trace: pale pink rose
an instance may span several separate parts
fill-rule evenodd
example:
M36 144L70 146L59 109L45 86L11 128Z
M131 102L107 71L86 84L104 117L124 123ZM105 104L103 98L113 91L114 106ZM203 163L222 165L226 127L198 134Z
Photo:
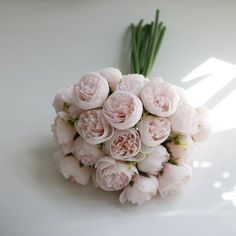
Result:
M170 155L167 151L166 148L161 145L158 145L151 153L147 155L145 159L139 162L138 163L138 169L142 171L150 174L157 175L163 168L163 164L169 160Z
M168 149L168 150L173 158L175 158L178 162L181 161L187 161L187 157L188 159L190 157L197 146L195 142L193 140L191 136L187 136L179 135L180 136L176 136L169 140L170 141L166 144Z
M92 72L90 73L85 75L74 85L73 90L73 99L75 104L80 108L84 110L87 110L100 107L102 106L107 97L109 92L109 88L107 80L98 73Z
M114 91L116 87L120 82L122 78L122 75L120 71L116 68L110 67L106 67L108 68L104 68L101 70L97 72L102 75L107 81L112 91Z
M104 147L105 147L106 152L115 159L120 160L126 161L130 161L139 160L140 158L139 156L135 156L139 153L141 146L141 141L138 132L133 128L130 129L126 130L115 130L113 137L107 142L106 142Z
M93 110L89 110L84 112L80 115L79 119L76 124L75 127L78 132L85 140L87 142L91 144L97 144L102 143L108 140L113 136L114 130L113 128L108 122L105 118L103 114L101 109L95 109Z
M135 173L137 173L137 170L135 166L131 164L127 164L123 162L117 161L113 159L110 157L102 157L97 163L95 167L96 167L96 182L103 190L110 191L114 191L123 189L124 187L128 185L132 178Z
M212 130L210 124L207 122L203 122L199 124L199 128L197 133L192 136L193 140L198 143L206 142L210 137L212 133Z
M72 152L78 160L80 160L83 164L88 165L94 165L100 158L104 156L104 154L101 150L101 149L100 145L93 145L86 142L81 138L83 137L78 137L75 141L73 147Z
M82 114L83 110L79 108L79 107L74 104L70 104L67 111L70 117L74 119L80 118L78 117Z
M179 96L177 92L173 86L169 84L164 82L151 81L145 85L140 94L141 99L143 103L145 109L151 114L163 117L167 117L173 114L176 110L178 104L179 98Z
M76 131L72 123L66 120L63 120L60 116L56 116L54 123L51 127L53 134L54 137L56 141L60 144L67 144L72 142L76 133Z
M73 140L69 143L65 144L61 144L61 149L65 155L70 154L68 153L72 153L74 142L74 140Z
M157 76L155 76L150 79L151 81L160 82L164 82L164 81L161 77Z
M160 144L166 140L170 134L171 128L171 124L169 120L163 117L157 117L149 115L146 115L138 124L138 132L139 130L141 140L144 145L148 147L154 147Z
M184 163L179 163L179 166L175 165L168 163L166 163L164 169L163 174L158 177L159 184L158 191L162 198L163 197L172 194L185 184L191 179L192 175L192 170L190 166L188 164Z
M54 154L54 158L57 162L61 173L64 177L65 178L70 180L70 181L79 183L83 185L89 184L88 183L90 179L91 172L89 168L90 167L82 166L80 163L77 158L76 158L72 155L66 156L65 157L63 152L58 152Z
M144 86L144 85L148 83L148 79L147 81L144 76L139 74L129 74L127 75L123 75L123 77L120 83L117 85L116 90L129 92L135 94L137 96L139 96L140 91L141 91Z
M124 188L124 189L119 198L120 202L123 204L128 201L134 204L142 205L145 202L149 200L157 194L158 182L157 178L155 176L151 175L147 177L136 175L133 179L133 180L132 184L131 184Z
M105 102L103 106L103 113L106 118L110 123L112 126L118 129L127 129L132 127L140 120L143 110L142 104L139 98L133 94L121 91L116 91L110 96L108 98Z
M72 97L73 87L71 86L67 87L66 87L59 90L54 98L53 103L54 104L52 104L55 109L56 113L60 112L61 111L66 111L68 105L72 103Z
M203 106L199 107L197 107L196 110L198 116L199 122L205 122L209 116L209 112L210 113L207 107Z
M181 103L177 108L176 112L171 116L169 117L168 118L171 123L172 127L172 130L176 133L184 135L192 135L198 132L198 128L199 122L198 116L196 110L188 104L186 103Z
M142 142L140 152L141 153L145 154L143 155L150 154L154 149L154 147L149 147L145 146Z

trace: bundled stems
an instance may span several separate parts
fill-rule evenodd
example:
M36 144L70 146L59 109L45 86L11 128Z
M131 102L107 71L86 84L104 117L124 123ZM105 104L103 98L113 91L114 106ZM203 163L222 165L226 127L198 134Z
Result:
M155 21L148 24L143 25L143 19L139 21L138 25L135 26L133 23L131 26L132 44L131 62L131 73L135 73L142 74L147 78L150 74L156 59L159 50L165 33L166 28L163 24L163 22L159 22L159 10L156 11Z

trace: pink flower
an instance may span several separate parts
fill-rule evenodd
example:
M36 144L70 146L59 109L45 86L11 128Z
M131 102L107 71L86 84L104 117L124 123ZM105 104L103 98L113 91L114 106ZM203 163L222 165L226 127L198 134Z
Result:
M135 166L131 164L127 164L122 162L117 161L109 157L104 157L98 161L96 165L96 182L103 190L110 191L114 191L123 189L124 187L128 185L132 177L136 172L137 174L137 170Z
M108 83L104 77L103 77L98 73L93 72L83 76L74 86L73 91L73 95L74 103L80 108L84 110L87 110L100 107L102 106L107 97L109 92L109 88Z
M92 145L86 142L81 138L83 137L80 137L76 139L73 146L72 152L78 160L82 161L80 162L86 165L94 165L100 158L104 156L104 154L101 150L99 145Z
M197 114L195 109L188 104L187 103L183 103L179 105L176 111L173 115L168 118L171 123L173 131L179 134L186 135L192 135L198 132L198 126L199 122Z
M156 177L151 175L147 177L141 176L136 175L133 179L133 183L125 188L121 194L119 198L120 202L123 204L128 201L129 201L134 204L142 205L145 201L151 200L152 197L156 195L158 186L158 181Z
M180 136L176 136L171 139L170 140L167 144L168 151L169 151L172 157L173 157L179 161L186 161L187 159L193 152L196 147L197 146L195 142L193 141L191 136L187 136L179 135Z
M107 153L115 159L120 160L126 161L130 161L139 160L140 158L139 156L135 156L139 153L141 146L141 141L138 133L133 127L132 129L124 130L115 130L113 137L107 142L105 144L105 149Z
M199 121L202 122L206 121L210 114L210 113L207 107L203 106L199 107L197 107L196 110L198 117Z
M93 109L95 110L90 110L83 112L80 116L78 121L75 126L75 127L78 132L85 140L87 142L91 144L97 144L102 143L110 139L113 135L114 131L113 127L109 124L102 113L101 109Z
M179 101L178 106L175 113L172 116L168 117L171 123L173 132L183 135L191 135L197 132L198 131L199 119L196 109L189 105L186 96L184 89L175 86L175 88L179 95L180 100Z
M71 155L69 156L63 156L65 155L61 152L58 152L54 154L54 158L58 163L59 169L60 171L64 177L65 178L71 180L72 182L76 182L80 184L85 185L89 183L90 177L91 172L89 168L84 166L81 166L79 161L78 160L78 159Z
M163 168L163 164L168 161L170 156L166 149L166 148L161 145L158 145L151 153L147 155L145 159L139 162L138 163L138 169L142 171L150 174L157 175Z
M60 145L62 152L66 155L70 153L72 153L74 142L74 140L70 141L72 142L66 144L62 144Z
M82 114L83 110L79 108L79 107L74 104L70 104L68 108L67 112L72 119L75 119L80 118L78 117Z
M179 98L179 96L173 86L164 82L151 81L145 85L140 94L141 99L146 110L152 114L155 115L163 117L167 117L173 114L176 110L178 104Z
M160 144L166 140L170 134L171 128L171 124L166 118L162 117L156 117L149 115L143 118L138 124L138 132L139 130L141 140L144 145L148 147L154 147Z
M138 122L141 117L143 109L142 104L139 98L133 94L121 91L116 91L110 96L108 98L105 102L103 106L103 113L106 118L110 123L112 126L118 129L127 129L132 127Z
M180 187L187 183L191 178L192 176L192 170L190 166L184 163L179 163L179 165L178 166L167 163L164 168L164 170L163 174L158 176L159 186L158 191L161 196L164 197L168 195L172 194L177 191Z
M193 135L192 137L195 142L199 143L206 142L210 137L212 133L212 130L210 124L207 122L201 122L199 125L198 132Z
M148 80L145 79L143 75L135 74L129 74L127 75L123 75L123 77L120 83L117 85L116 90L129 92L135 94L137 96L139 96L140 91L141 91L144 86L144 85L148 83Z
M53 134L54 137L56 141L60 144L67 144L72 142L76 133L76 131L72 123L66 120L63 120L60 116L56 116L54 124L51 126Z
M73 87L71 86L67 87L66 87L59 90L54 98L53 103L54 104L52 104L55 109L56 113L63 111L65 111L68 105L72 103L72 97Z
M110 67L106 67L108 68L104 68L101 70L97 72L104 77L107 81L112 91L114 91L116 87L120 82L122 78L122 75L120 71L116 68Z

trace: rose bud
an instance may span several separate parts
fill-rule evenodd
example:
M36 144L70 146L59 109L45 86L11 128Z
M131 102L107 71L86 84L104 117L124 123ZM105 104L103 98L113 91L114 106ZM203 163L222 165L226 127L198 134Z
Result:
M186 161L188 157L192 154L197 145L193 140L191 136L187 136L179 135L180 136L176 136L169 140L168 141L166 145L168 150L173 158L177 159L177 161Z
M128 185L131 180L132 176L136 173L138 173L136 168L134 165L121 162L115 160L109 157L102 157L97 163L95 167L96 167L96 182L103 190L110 191L114 191L123 189L124 187Z
M86 165L94 165L100 158L104 156L104 154L101 150L100 145L93 145L86 142L81 138L83 137L78 137L75 141L72 150L72 152L77 159L81 161L80 162Z
M164 82L150 81L151 82L147 83L141 91L140 96L144 106L147 111L152 114L155 115L163 117L167 117L173 114L176 110L178 104L179 98L179 96L174 87L169 84Z
M110 67L106 67L108 68L104 68L101 70L97 72L104 77L107 81L112 91L114 91L116 87L120 82L122 78L122 75L120 71L116 68Z
M138 132L139 130L141 140L144 145L148 147L154 147L160 144L166 140L170 134L171 128L171 124L169 120L163 117L156 117L149 115L145 117L138 123Z
M80 115L79 119L76 124L75 127L77 131L85 140L87 142L91 144L97 144L102 143L108 140L113 136L114 130L113 128L108 122L105 118L101 110L102 109L95 109L93 110L89 110L84 112Z
M141 91L145 84L149 83L148 82L143 75L135 74L129 74L127 75L123 75L121 82L117 85L116 90L120 91L124 91L132 93L137 96L139 96L140 91Z
M58 92L54 98L53 105L57 114L58 114L61 112L65 112L73 119L75 119L79 117L79 116L82 112L83 111L74 104L73 103L73 87L71 86L69 87L67 87L60 90Z
M69 121L65 120L63 120L60 116L56 116L54 123L51 127L53 134L54 137L57 143L62 144L68 144L72 142L76 133L76 131L73 125Z
M80 108L84 110L87 110L100 107L102 106L107 97L109 92L109 88L107 80L98 73L92 72L86 75L85 75L74 85L73 90L73 99L75 104Z
M192 136L193 140L198 143L206 142L210 137L212 133L212 130L210 124L207 122L203 122L199 124L199 128L197 133Z
M138 133L133 127L132 129L124 130L115 130L113 137L107 142L105 144L104 149L106 150L107 154L113 157L114 159L126 161L139 161L141 160L139 156L135 156L139 153L141 146L141 141Z
M158 176L159 185L158 190L159 194L163 197L172 194L185 184L191 179L192 175L192 170L190 166L188 164L184 163L179 163L179 166L175 165L168 163L164 166L163 174Z
M121 91L116 91L110 96L108 98L105 102L103 106L103 113L106 118L112 126L118 129L127 129L133 127L140 120L143 110L142 104L139 98L133 94Z
M72 96L73 88L72 86L68 86L68 87L63 88L59 90L54 98L53 103L54 104L52 104L55 109L56 113L63 111L65 111L65 109L67 106L67 105L72 103Z
M152 197L156 195L158 186L158 181L156 177L151 175L146 177L138 175L136 175L133 179L131 183L133 184L131 184L124 188L124 189L119 198L120 202L123 204L128 201L129 201L134 204L142 205L145 201L151 200Z
M137 163L139 164L137 164L139 171L140 169L143 173L144 172L151 174L156 175L163 169L163 164L169 160L170 155L167 151L166 148L161 145L158 145L150 154L146 155L145 159Z
M91 172L89 168L90 167L81 166L81 165L77 158L76 159L73 155L65 156L62 152L58 152L54 154L54 158L58 163L59 169L64 178L68 179L73 182L76 182L80 184L85 185L89 183L90 177Z

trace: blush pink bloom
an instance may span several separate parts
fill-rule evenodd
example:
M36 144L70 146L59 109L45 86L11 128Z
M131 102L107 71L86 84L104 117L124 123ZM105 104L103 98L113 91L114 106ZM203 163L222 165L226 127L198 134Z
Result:
M206 142L210 137L212 133L212 131L211 127L209 123L205 121L206 122L201 122L199 125L198 132L192 136L193 140L198 143Z
M133 182L132 185L127 185L129 186L125 187L119 198L120 202L123 204L128 201L134 204L142 205L145 202L149 200L157 194L158 182L157 178L155 176L151 175L147 177L137 175L133 178Z
M117 161L109 157L102 157L97 163L95 167L96 167L96 182L103 190L110 191L114 191L123 189L124 187L128 185L132 178L135 173L137 173L137 170L135 166L131 164L127 164L122 162Z
M176 110L178 103L179 99L179 95L178 94L173 86L169 84L164 82L151 81L145 85L140 94L141 99L143 103L145 109L151 114L163 117L167 117L173 114Z
M60 145L61 149L65 155L70 154L68 153L72 153L74 142L74 140L70 141L72 142L66 144L62 144Z
M81 162L86 165L94 165L100 158L104 156L104 154L101 150L100 145L93 145L86 142L81 138L83 137L78 137L75 141L72 150L72 152L77 159Z
M71 86L69 86L58 91L58 92L54 98L53 105L57 114L58 114L61 112L66 112L71 118L75 119L79 117L79 116L82 112L82 110L75 105L73 103L73 87Z
M176 133L184 135L192 135L198 132L198 127L199 121L196 110L188 104L187 103L183 103L179 105L176 111L172 116L168 117L169 121L170 121L172 126L172 130Z
M90 179L91 172L89 168L90 167L82 166L81 167L80 163L77 158L76 159L73 155L67 156L63 156L65 155L61 152L58 152L54 154L54 159L57 161L59 169L64 178L68 179L73 182L76 182L83 185L89 184L88 183Z
M178 138L178 142L174 142L173 140L167 143L167 147L172 157L173 157L179 161L187 161L187 160L193 152L197 146L195 142L193 140L191 136L186 136L180 135L176 138Z
M73 88L72 86L68 86L68 87L63 88L59 90L54 98L53 103L54 104L52 104L55 109L56 113L63 111L65 111L66 107L70 104L72 103L72 96Z
M72 142L76 133L76 131L74 127L69 121L65 120L63 120L60 116L56 116L54 123L51 127L53 134L54 137L57 143L62 144L67 144Z
M112 91L114 91L116 87L120 82L122 78L122 75L120 71L116 68L110 67L106 67L108 68L104 68L101 70L97 72L102 75L107 81Z
M116 91L110 96L108 98L105 102L103 106L103 113L106 118L110 123L112 126L118 129L127 129L132 127L140 120L143 110L142 104L139 98L133 94L121 91Z
M208 118L210 114L208 113L210 113L207 107L203 106L199 107L197 107L196 110L198 116L199 122L205 122Z
M149 115L146 115L138 124L138 132L139 130L141 140L144 145L148 147L154 147L160 144L166 140L170 134L171 128L171 124L169 120L163 117L157 117Z
M175 88L179 95L179 101L178 106L175 113L172 116L168 117L171 123L173 132L183 135L191 135L197 132L198 130L199 121L199 117L195 108L194 108L188 103L184 89L183 89L179 87L175 86Z
M135 74L129 74L127 75L123 75L123 77L120 83L117 85L116 90L129 92L135 94L137 96L139 96L140 91L141 91L145 84L149 83L148 82L143 75Z
M140 159L140 157L135 155L139 153L141 146L141 141L138 133L133 127L132 129L124 130L115 130L113 137L107 142L105 144L105 149L109 156L112 156L114 159L126 161L136 161Z
M92 72L86 75L85 75L74 85L73 90L73 98L74 102L80 109L87 110L100 107L102 106L107 97L109 92L109 88L107 80L98 73Z
M183 163L179 163L179 165L178 166L167 163L164 168L163 174L158 176L159 186L158 191L162 198L163 197L172 194L185 184L191 179L192 175L192 171L191 167L187 164Z
M84 112L80 115L79 119L76 124L75 127L77 131L85 140L87 142L91 144L97 144L102 143L108 140L113 136L114 130L112 126L108 123L103 114L101 110L102 109L95 109L93 110L89 110Z
M145 159L139 162L138 163L138 169L142 171L150 174L157 175L163 168L163 164L169 160L170 155L167 151L166 148L161 145L158 145L151 153L147 155Z
M82 114L83 110L79 108L79 107L74 104L70 104L68 108L67 112L71 118L76 119L78 119L81 114Z

